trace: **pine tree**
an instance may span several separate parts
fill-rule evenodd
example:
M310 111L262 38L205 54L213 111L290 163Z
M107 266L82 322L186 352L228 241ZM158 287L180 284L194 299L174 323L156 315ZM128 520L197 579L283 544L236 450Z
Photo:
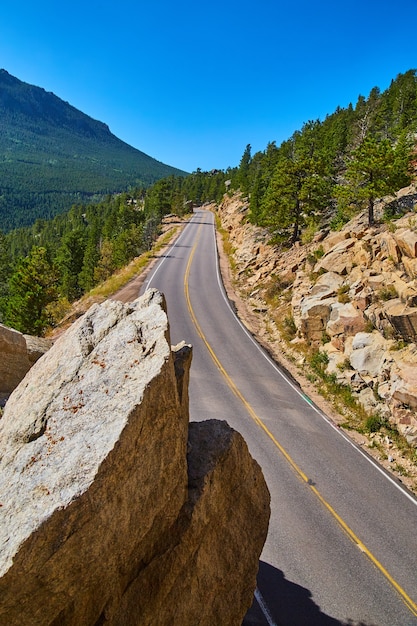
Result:
M78 229L68 232L63 236L61 246L57 253L56 262L60 272L61 277L60 284L60 293L70 301L74 300L81 296L83 291L79 283L79 275L82 269L85 249L85 231Z
M248 196L250 190L249 177L249 173L251 161L251 146L249 143L246 147L240 162L239 167L237 171L236 178L237 185L240 189L243 196Z
M326 164L318 158L297 157L282 159L278 162L262 203L263 217L265 224L269 226L278 240L286 240L290 235L290 243L293 244L299 237L300 229L304 224L307 217L313 216L321 211L330 201L331 184L326 174Z
M320 122L310 122L303 126L303 131L294 133L291 139L281 144L278 160L261 203L262 222L272 230L276 239L281 240L289 239L291 244L295 243L307 218L313 218L323 210L330 202L331 190L331 170L329 162L322 150L320 138Z
M99 244L100 242L100 227L97 220L92 225L88 233L86 243L82 267L78 277L78 283L84 291L88 291L96 284L96 280L94 274L95 269L99 262L100 256Z
M374 223L374 205L376 199L395 192L410 183L410 168L411 154L406 141L403 137L394 147L388 139L378 141L373 135L367 135L363 142L352 152L345 172L346 185L338 189L339 202L343 205L355 205L359 208L367 207L368 215L368 223L371 227Z
M10 260L10 256L5 235L0 230L0 323L3 319L6 311L8 291L8 282L12 269Z
M21 332L41 336L51 321L47 306L58 299L57 285L58 281L58 273L49 261L46 249L42 247L33 247L31 253L25 258L20 260L10 279L10 293L7 306L6 323Z

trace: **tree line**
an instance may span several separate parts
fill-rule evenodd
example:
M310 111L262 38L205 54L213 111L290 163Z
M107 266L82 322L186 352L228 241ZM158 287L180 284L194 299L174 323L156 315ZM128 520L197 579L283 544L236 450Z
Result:
M58 215L50 220L38 219L32 226L13 230L6 234L0 231L0 321L24 333L41 335L59 319L60 312L96 285L107 279L113 272L129 263L132 259L151 248L160 231L162 219L170 212L182 216L196 206L210 200L220 200L225 190L224 184L228 174L222 171L204 172L198 170L187 177L173 176L160 180L148 189L138 188L125 193L109 195L99 203L73 205L67 213Z

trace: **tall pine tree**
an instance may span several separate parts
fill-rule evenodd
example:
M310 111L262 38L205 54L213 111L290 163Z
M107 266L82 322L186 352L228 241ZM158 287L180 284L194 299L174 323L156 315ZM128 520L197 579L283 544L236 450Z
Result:
M360 209L366 207L368 214L368 223L371 227L374 223L374 207L376 199L395 192L410 183L410 170L411 154L404 137L394 146L387 138L379 141L372 135L367 135L362 143L351 153L345 174L346 184L337 190L339 201L342 207L352 205Z
M6 323L21 332L41 336L52 320L48 311L48 305L54 302L58 299L57 285L58 281L58 273L49 261L46 249L42 247L33 247L31 253L26 257L18 262L15 270L10 279L10 291L7 308Z

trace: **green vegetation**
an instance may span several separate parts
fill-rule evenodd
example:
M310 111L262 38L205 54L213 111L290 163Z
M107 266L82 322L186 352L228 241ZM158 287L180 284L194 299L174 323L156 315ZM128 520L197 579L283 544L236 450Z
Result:
M40 335L63 316L72 302L93 289L116 289L118 278L114 277L115 271L120 278L122 268L138 257L151 249L160 232L162 219L171 212L182 217L194 207L208 201L219 201L225 191L225 181L231 173L218 171L207 173L198 171L186 177L169 177L158 181L146 191L142 188L115 195L109 195L99 203L74 205L67 213L57 215L51 220L38 220L30 227L17 229L5 234L0 231L0 321L25 333ZM140 262L133 264L133 271L139 271Z
M10 75L4 70L0 70L0 225L4 233L13 228L32 224L38 218L49 219L71 207L75 203L87 203L100 200L107 194L128 190L134 187L147 187L163 177L185 174L179 170L163 164L116 138L105 124L94 120L54 95L34 86L22 82Z
M382 300L386 301L397 298L398 294L396 289L394 285L387 285L383 287L377 292L377 297Z
M311 241L314 232L326 221L332 229L339 230L356 212L367 210L369 226L375 222L374 207L377 199L397 191L411 181L412 151L417 130L417 83L416 70L410 70L404 74L400 74L382 94L378 88L373 88L368 97L359 96L356 106L340 107L323 121L309 121L278 147L274 142L269 143L264 151L251 155L250 146L246 147L243 157L232 179L232 188L239 189L249 198L250 206L249 218L252 223L269 228L273 242L290 245L300 238L303 242Z
M371 433L380 431L382 427L387 425L387 421L378 414L373 414L366 418L364 426L365 431Z
M350 302L350 295L349 297L350 286L346 284L339 287L337 292L338 298L338 302L342 303L346 303Z

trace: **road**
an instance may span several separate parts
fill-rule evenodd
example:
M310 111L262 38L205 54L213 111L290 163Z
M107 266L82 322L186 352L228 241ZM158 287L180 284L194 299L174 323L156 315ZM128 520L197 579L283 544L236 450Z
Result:
M173 345L183 340L194 345L190 385L190 412L192 420L223 419L243 435L253 456L261 466L271 494L271 519L268 535L261 558L257 589L253 606L245 619L244 625L303 626L353 624L372 626L417 626L417 500L358 447L317 408L265 353L234 314L223 289L218 268L213 214L198 209L177 240L151 271L142 288L154 287L165 293Z

